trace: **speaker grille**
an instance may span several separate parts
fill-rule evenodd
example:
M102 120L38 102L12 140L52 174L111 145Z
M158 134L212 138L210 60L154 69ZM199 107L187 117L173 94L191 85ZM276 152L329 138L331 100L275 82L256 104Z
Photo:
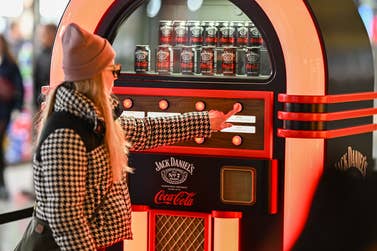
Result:
M224 166L221 170L221 199L224 203L237 204L251 205L255 203L256 186L255 175L256 172L254 168L248 167L240 167Z
M155 241L155 251L205 251L205 220L201 218L179 216L163 215L155 215L155 227L156 225L155 234L156 232Z

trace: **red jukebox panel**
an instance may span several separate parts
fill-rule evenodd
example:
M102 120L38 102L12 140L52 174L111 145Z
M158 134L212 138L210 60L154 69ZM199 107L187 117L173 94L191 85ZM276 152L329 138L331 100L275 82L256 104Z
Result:
M121 99L126 115L138 117L168 116L185 112L215 109L226 111L235 103L240 103L244 110L230 119L234 127L214 134L208 139L197 139L193 141L143 152L131 152L129 164L137 169L129 180L132 202L142 208L148 208L148 213L139 213L144 216L155 210L148 226L146 219L133 223L135 231L140 226L153 227L144 233L155 231L154 235L145 236L143 245L131 244L134 250L165 249L165 237L191 241L185 219L181 218L183 211L194 226L213 228L207 235L196 235L201 240L209 239L197 250L259 250L263 251L290 250L303 229L317 183L325 167L333 167L349 147L359 150L372 163L372 131L376 129L371 117L377 112L372 103L376 96L373 86L373 61L370 44L352 0L305 0L205 0L201 1L171 0L106 0L102 1L72 0L68 5L59 27L59 34L68 22L78 22L83 27L108 39L116 50L116 61L122 64L122 72L115 83L114 92ZM55 86L62 81L61 60L61 40L56 40L53 53L51 86ZM222 212L236 212L239 225L230 227ZM240 244L228 246L219 241L233 234ZM216 231L216 226L229 229L230 233ZM175 230L164 236L165 226ZM207 225L207 215L212 215L213 219ZM172 224L176 219L182 228ZM178 238L175 234L180 231L183 235ZM191 217L204 214L200 218Z
M242 111L227 120L232 123L233 127L225 129L218 133L213 133L210 139L197 139L193 142L189 142L171 146L162 147L149 151L150 152L192 154L220 156L235 156L242 157L253 156L256 158L272 158L272 114L273 92L267 92L228 91L210 90L174 89L114 87L113 92L118 95L124 107L124 113L129 116L143 117L169 116L197 110L200 111L204 110L219 109L225 111L231 109L236 102L242 105Z

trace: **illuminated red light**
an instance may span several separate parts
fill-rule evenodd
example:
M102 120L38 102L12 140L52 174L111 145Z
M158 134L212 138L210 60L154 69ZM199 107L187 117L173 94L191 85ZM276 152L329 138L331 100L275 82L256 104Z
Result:
M198 144L203 144L204 142L204 138L195 138L195 142Z
M166 110L169 106L169 104L167 100L163 99L164 100L160 100L158 104L159 108L162 110Z
M132 99L128 98L127 97L124 101L123 99L123 105L125 109L129 109L133 106L133 102Z
M232 144L236 146L238 146L242 144L242 137L240 136L234 136L232 139Z
M203 111L204 110L206 105L205 104L203 101L199 101L195 103L195 109L198 111Z

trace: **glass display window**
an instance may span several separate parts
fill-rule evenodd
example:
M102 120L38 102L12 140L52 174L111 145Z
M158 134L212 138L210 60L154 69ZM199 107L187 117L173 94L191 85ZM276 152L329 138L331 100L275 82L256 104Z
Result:
M225 82L235 80L265 82L271 77L272 73L271 61L265 39L253 20L234 4L227 0L150 0L140 5L118 28L116 37L112 43L117 53L117 62L122 63L123 74L156 76L156 78L167 76L171 79L188 77L201 80L205 79L218 78Z

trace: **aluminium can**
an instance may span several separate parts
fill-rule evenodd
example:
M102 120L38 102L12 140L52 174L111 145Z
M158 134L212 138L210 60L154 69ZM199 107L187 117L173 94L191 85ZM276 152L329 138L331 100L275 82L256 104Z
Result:
M236 73L236 49L238 48L231 46L227 47L224 47L221 55L222 63L222 71L223 75L235 75Z
M230 37L229 30L229 22L227 21L219 21L215 24L217 31L217 36L216 34L217 40L217 46L221 47L222 46L227 46L231 45L230 42L229 35Z
M169 74L171 73L172 63L172 47L169 45L160 45L157 47L156 58L156 72L158 72L160 74Z
M256 46L254 47L248 47L246 48L245 59L245 72L247 76L259 76L260 72L260 46Z
M179 46L180 45L186 45L188 40L188 34L187 30L186 21L179 20L175 20L174 22L173 20L173 45Z
M159 23L159 44L161 45L166 44L171 45L173 40L173 22L170 20L161 20Z
M248 32L248 45L249 47L254 46L261 46L263 43L263 39L261 34L256 26L252 22L248 22L247 26Z
M242 47L246 47L248 44L248 22L238 22L236 28L236 42L237 46Z
M200 21L187 21L186 26L187 26L188 38L187 44L190 45L194 46L198 46L202 45L202 34L203 28L201 25Z
M214 21L204 21L201 23L202 29L202 44L205 46L216 46L217 42L217 29Z
M180 55L180 63L181 73L184 74L194 74L195 68L195 50L193 46L183 46Z
M135 51L134 56L135 54L134 63L134 71L137 73L142 73L150 71L150 50L149 45L136 45Z
M201 74L206 75L212 75L214 74L215 48L214 46L204 46L201 48L200 57L200 70Z

